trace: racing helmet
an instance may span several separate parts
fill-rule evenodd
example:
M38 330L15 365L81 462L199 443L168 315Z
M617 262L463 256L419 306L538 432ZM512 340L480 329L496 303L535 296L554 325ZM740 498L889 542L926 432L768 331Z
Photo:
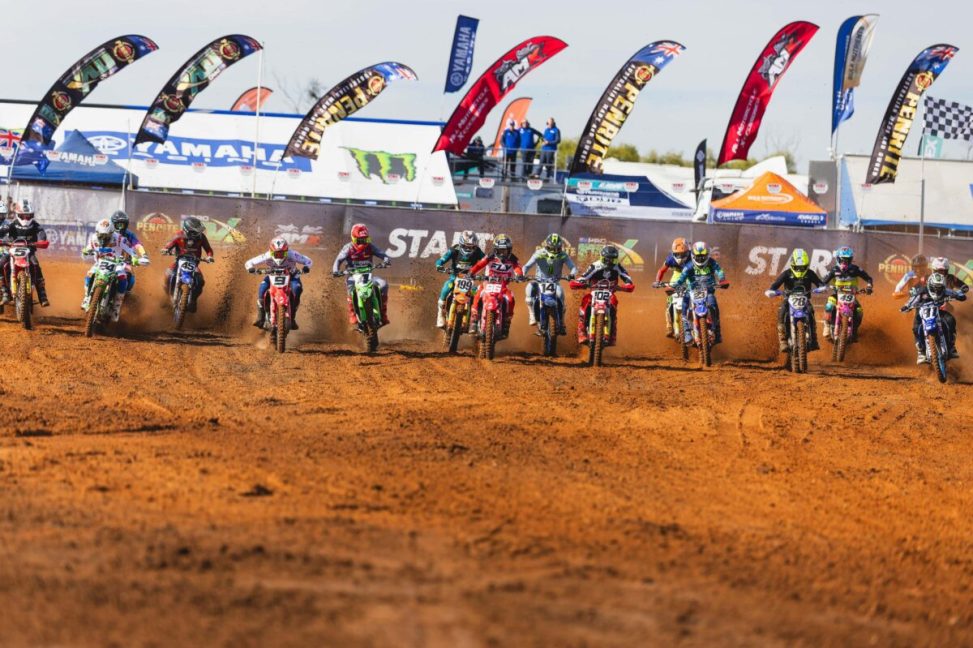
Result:
M204 233L204 226L201 220L194 216L187 216L182 222L182 230L186 238L191 239L199 239Z
M695 267L704 267L710 258L710 251L708 245L703 241L696 241L692 247L692 260Z
M910 259L910 266L912 271L920 275L924 274L928 266L928 260L926 256L921 254L917 254Z
M123 210L118 210L111 215L110 222L116 231L122 232L128 229L130 223L128 215Z
M681 237L673 239L671 250L674 258L681 264L686 263L689 259L689 248L685 238Z
M930 296L936 299L942 298L945 294L946 288L946 277L942 273L935 272L926 280L926 288Z
M471 253L474 249L478 247L478 238L475 232L470 230L466 230L461 233L459 243L464 252Z
M512 239L506 234L500 234L495 237L493 244L493 249L496 256L503 260L507 260L512 253Z
M600 259L602 264L606 267L613 267L617 265L619 260L619 250L613 245L605 245L600 252Z
M790 260L790 268L794 277L799 279L804 277L809 269L810 261L808 254L804 249L798 248L793 251Z
M19 209L16 210L15 216L18 223L22 227L27 227L34 219L34 211L30 202L26 197L21 203Z
M559 234L555 233L551 233L546 238L543 244L543 247L548 256L555 257L563 252L563 242Z
M357 223L352 226L350 234L351 240L352 243L357 250L363 250L365 246L371 243L371 239L368 228L363 223Z
M854 252L852 248L848 246L842 246L835 251L834 254L837 266L843 271L848 270L852 263L854 258Z
M95 229L96 239L99 246L103 248L112 246L114 230L111 223L108 219L103 219L96 224Z
M950 265L948 258L944 257L932 257L929 262L929 268L932 273L942 273L944 276L948 274Z
M278 237L271 240L269 251L271 258L278 262L285 260L287 258L289 247L287 242L284 238Z

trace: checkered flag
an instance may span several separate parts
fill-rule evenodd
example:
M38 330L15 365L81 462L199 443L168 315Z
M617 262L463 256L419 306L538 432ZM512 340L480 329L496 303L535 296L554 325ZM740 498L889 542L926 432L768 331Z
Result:
M973 140L973 108L959 103L935 98L927 95L924 99L924 134L946 139Z

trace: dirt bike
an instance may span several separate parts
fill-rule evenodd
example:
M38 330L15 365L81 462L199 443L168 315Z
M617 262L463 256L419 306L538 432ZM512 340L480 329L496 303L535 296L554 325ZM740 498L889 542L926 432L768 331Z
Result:
M617 287L612 281L602 280L592 284L588 284L581 281L572 282L571 287L575 289L587 287L590 291L591 296L586 325L588 353L587 365L601 367L604 348L611 343L612 319L613 314L612 305L613 297Z
M712 348L715 343L715 333L713 329L714 322L708 301L712 282L700 281L690 289L690 310L692 317L692 328L691 333L693 345L699 350L700 367L709 367L712 363ZM725 289L729 287L729 283L723 283L715 287Z
M807 355L811 339L811 321L810 296L804 286L797 285L788 293L779 290L768 292L768 296L786 296L788 304L788 354L786 367L794 373L807 373ZM811 291L816 294L827 291L827 287L820 287Z
M569 280L565 277L543 279L539 278L532 279L537 285L533 303L526 306L533 309L538 329L537 333L542 339L543 355L549 357L556 356L558 332L564 325L557 293L558 282Z
M673 334L673 339L680 348L681 358L688 361L690 344L684 335L682 313L687 288L685 285L675 286L671 283L667 282L656 282L653 287L666 289L667 298L667 318L672 322Z
M513 279L486 275L481 275L473 278L484 281L479 290L480 300L479 320L476 332L476 354L479 358L493 360L495 356L496 341L506 338L505 330L508 316L507 309L507 300L503 297L507 284Z
M291 288L291 281L293 272L284 267L254 268L254 274L270 276L270 285L264 297L264 318L263 329L270 331L275 348L280 353L286 352L286 337L291 329L293 296Z
M831 327L832 355L832 362L843 362L848 347L856 334L854 319L857 295L868 293L865 289L849 286L843 286L834 290L836 299L836 307L832 317Z
M199 272L198 266L200 262L213 262L212 258L198 258L193 255L178 255L176 259L176 268L171 283L170 301L173 308L173 315L174 325L177 330L181 329L187 313L195 310L194 286L198 280ZM162 250L164 255L172 255L172 251Z
M373 279L373 268L370 264L346 270L335 276L352 277L353 283L351 294L353 307L357 320L357 330L363 335L363 343L365 352L370 353L376 352L379 346L378 331L382 325L381 308L381 294ZM388 263L380 264L376 269L386 268Z
M947 295L938 300L923 303L916 305L911 303L901 308L902 312L908 312L918 308L923 330L927 359L936 372L939 382L944 384L947 380L947 371L946 366L950 356L950 342L947 329L941 318L941 307L951 300Z
M450 353L456 353L458 346L459 340L464 331L468 330L475 285L473 279L466 274L461 272L454 278L452 291L448 296L445 304L446 312L446 324L443 335L443 348ZM449 270L442 269L443 273Z
M21 323L25 330L32 330L33 296L33 272L30 259L33 249L47 249L49 241L37 241L35 244L20 240L7 243L9 258L9 265L8 274L10 283L8 289L13 299L17 321Z
M126 259L121 255L117 255L109 249L108 253L98 259L94 271L86 296L87 302L85 321L85 337L92 337L96 329L103 326L110 320L117 289L119 266L125 267Z

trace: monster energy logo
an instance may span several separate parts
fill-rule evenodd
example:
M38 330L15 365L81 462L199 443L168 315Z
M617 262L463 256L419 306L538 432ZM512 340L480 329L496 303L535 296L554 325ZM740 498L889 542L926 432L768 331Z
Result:
M390 176L396 175L407 182L415 181L416 171L415 161L417 156L413 153L391 153L384 151L369 151L348 147L343 147L352 155L362 176L367 179L374 175L381 179L384 184L389 184L393 181Z

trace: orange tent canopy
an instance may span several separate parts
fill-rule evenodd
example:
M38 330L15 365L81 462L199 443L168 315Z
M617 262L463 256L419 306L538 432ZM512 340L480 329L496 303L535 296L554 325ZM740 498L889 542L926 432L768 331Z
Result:
M768 171L756 179L750 187L712 203L712 209L740 211L761 211L812 214L822 214L827 212L815 204L783 177Z

